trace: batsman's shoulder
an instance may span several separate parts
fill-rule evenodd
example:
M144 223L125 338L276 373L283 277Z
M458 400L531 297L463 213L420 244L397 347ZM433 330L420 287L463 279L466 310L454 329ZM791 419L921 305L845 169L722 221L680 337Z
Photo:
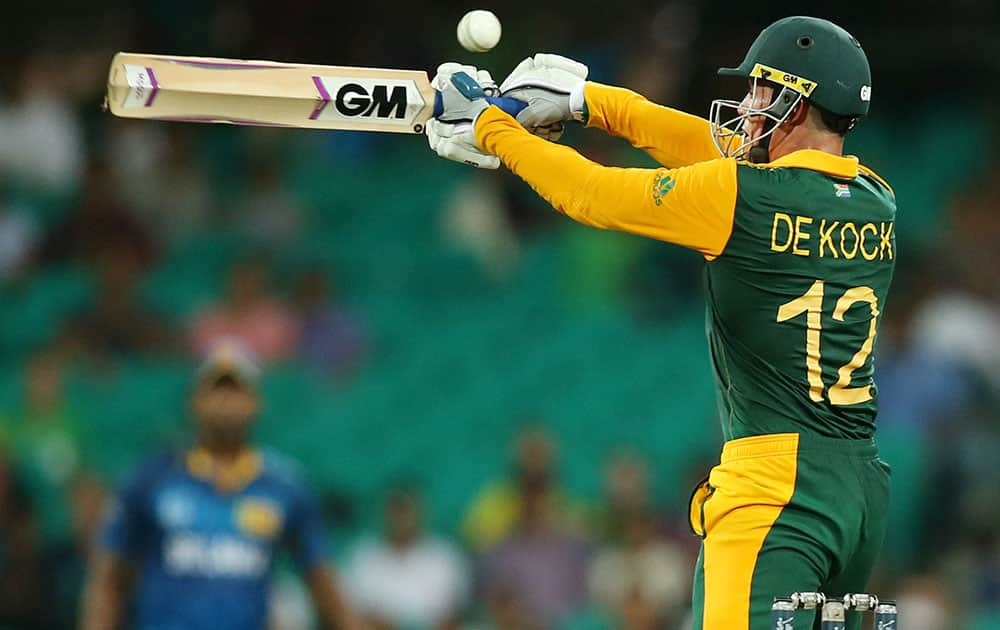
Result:
M780 194L783 188L787 190L789 185L793 183L794 175L787 169L779 167L769 163L760 164L742 160L736 160L735 172L739 199L752 205L756 201L769 199Z
M677 194L684 195L683 200L690 201L707 202L709 206L728 209L733 206L737 193L737 175L738 163L732 158L720 158L713 159L671 169L661 168L651 170L653 203L658 207L669 200L668 193L676 188Z
M895 199L895 193L892 187L888 183L888 182L871 169L861 164L858 165L859 172L859 176L867 178L875 182L887 191L894 201Z

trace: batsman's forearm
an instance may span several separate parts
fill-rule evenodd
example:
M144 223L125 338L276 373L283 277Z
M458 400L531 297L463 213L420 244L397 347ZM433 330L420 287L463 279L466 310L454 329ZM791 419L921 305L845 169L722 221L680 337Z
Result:
M721 254L732 232L737 194L737 165L734 159L716 159L674 169L643 169L606 167L590 161L571 148L548 142L527 132L517 121L495 107L490 107L480 115L476 125L476 140L481 148L499 157L505 165L524 180L557 209L578 221L595 227L624 231L691 248L711 258Z
M477 143L486 151L498 156L508 168L524 180L540 195L559 211L582 223L600 228L629 230L619 214L643 205L643 193L651 190L653 172L645 169L627 169L602 166L587 159L571 148L546 141L529 133L513 118L492 106L479 116L476 126Z
M684 166L721 157L712 139L710 122L705 119L674 109L653 103L631 90L589 82L584 87L584 97L589 117L587 124L628 140L632 145L645 151L660 163L670 168Z

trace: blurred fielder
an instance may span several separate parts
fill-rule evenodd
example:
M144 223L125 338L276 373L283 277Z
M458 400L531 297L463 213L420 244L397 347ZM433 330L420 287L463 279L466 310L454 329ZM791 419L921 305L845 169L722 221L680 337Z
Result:
M895 194L880 177L843 152L844 137L869 110L871 83L869 64L859 42L842 28L820 18L792 17L773 23L760 34L739 66L718 71L745 80L748 90L742 101L714 100L709 121L651 103L631 91L585 81L588 68L560 56L539 54L522 62L500 87L501 93L530 103L515 120L481 98L491 87L488 74L467 66L444 64L432 83L443 92L444 112L426 128L431 146L440 156L494 169L502 162L559 210L581 223L640 234L691 248L705 256L708 335L725 441L720 463L692 494L691 527L703 540L694 586L695 629L739 630L768 628L771 599L797 591L823 591L832 595L864 591L885 534L889 470L879 459L874 441L877 395L872 376L875 339L895 260ZM664 165L662 169L606 168L531 133L553 140L571 119L625 138Z
M260 405L257 386L259 367L239 345L225 344L215 348L197 372L191 406L198 424L195 445L188 451L166 453L149 459L120 491L105 528L88 580L82 625L83 630L109 630L123 625L126 608L134 613L134 628L163 630L263 629L267 626L269 585L277 549L287 547L302 570L321 620L330 628L358 628L326 567L325 534L318 507L311 494L290 465L254 449L249 442L250 427ZM134 599L129 603L131 569L136 578Z

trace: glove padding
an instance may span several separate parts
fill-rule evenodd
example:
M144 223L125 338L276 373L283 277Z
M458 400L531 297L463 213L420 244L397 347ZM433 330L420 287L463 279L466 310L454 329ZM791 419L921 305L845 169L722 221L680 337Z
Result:
M564 121L581 119L583 87L590 69L586 65L555 54L539 53L520 63L500 85L501 95L521 100L529 104L517 115L517 120L531 133L553 141L561 137Z
M438 117L428 121L425 128L430 148L442 157L474 166L478 168L497 169L500 164L499 158L483 152L476 143L474 126L477 118L489 106L484 97L497 94L496 85L489 72L471 66L451 62L440 65L430 84L441 94L443 110ZM464 77L454 75L464 73Z

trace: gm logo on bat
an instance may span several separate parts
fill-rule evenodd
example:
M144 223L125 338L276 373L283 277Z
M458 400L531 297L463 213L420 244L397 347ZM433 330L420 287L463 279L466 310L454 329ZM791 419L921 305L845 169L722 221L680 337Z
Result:
M426 104L414 81L389 79L377 80L354 77L312 77L321 98L309 119L316 120L347 120L370 119L374 122L403 127L408 127Z

